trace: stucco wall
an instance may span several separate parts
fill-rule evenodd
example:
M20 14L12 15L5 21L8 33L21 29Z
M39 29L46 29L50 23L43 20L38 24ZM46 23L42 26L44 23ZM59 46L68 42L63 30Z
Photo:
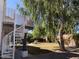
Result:
M3 37L9 33L14 30L14 24L3 24L2 36Z
M2 26L3 15L4 13L3 14L4 8L3 10L4 4L4 0L0 0L0 50L1 48L1 38Z

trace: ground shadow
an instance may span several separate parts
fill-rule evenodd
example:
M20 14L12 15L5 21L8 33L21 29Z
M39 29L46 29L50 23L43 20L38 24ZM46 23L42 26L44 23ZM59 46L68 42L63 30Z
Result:
M33 55L37 55L44 54L52 52L53 51L45 50L47 49L42 49L38 47L28 46L28 52Z
M22 58L21 54L20 56L21 52L20 54L21 47L18 47L16 50L16 57L15 55L16 58L14 59L70 59L71 57L79 57L79 54L75 54L70 52L55 52L43 49L42 49L38 47L28 46L28 51L29 53L34 55L35 56L31 56L24 58ZM79 59L79 58L78 58L78 59Z

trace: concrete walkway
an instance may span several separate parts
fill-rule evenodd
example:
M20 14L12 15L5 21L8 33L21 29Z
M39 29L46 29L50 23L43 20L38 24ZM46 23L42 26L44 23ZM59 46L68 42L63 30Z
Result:
M36 56L28 57L22 59L79 59L79 54L75 54L67 52L66 53L62 53L52 52L53 53L44 54Z
M21 52L17 51L18 53L15 54L15 59L79 59L79 54L76 54L76 51L75 54L71 52L54 52L43 54L32 56L27 57L23 58L21 55Z
M23 58L20 51L18 50L16 50L15 57L15 59L79 59L79 49L75 49L77 48L73 49L73 51L70 52L66 51L68 52L59 51L51 52L43 54L31 56ZM72 49L68 49L71 50L72 50ZM41 52L42 52L42 51L41 50ZM75 53L75 51L76 51L76 52Z
M79 59L79 54L75 54L70 52L54 52L43 54L32 56L27 57L23 58L21 55L21 52L19 52L19 53L15 55L15 59Z

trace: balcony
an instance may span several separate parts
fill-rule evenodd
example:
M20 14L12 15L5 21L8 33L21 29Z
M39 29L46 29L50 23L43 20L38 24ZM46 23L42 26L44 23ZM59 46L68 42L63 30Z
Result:
M3 23L6 24L13 24L14 22L14 17L15 13L13 9L9 8L6 8L5 19L4 17Z
M5 19L3 21L4 24L13 24L14 23L14 19L10 18L12 17L6 16L5 15Z
M24 24L25 22L26 27L34 27L33 22L30 17L26 16L27 17L17 14L17 12L10 8L7 8L6 11L5 19L3 21L4 24L9 24L10 25L15 23L17 23L15 24L19 26Z

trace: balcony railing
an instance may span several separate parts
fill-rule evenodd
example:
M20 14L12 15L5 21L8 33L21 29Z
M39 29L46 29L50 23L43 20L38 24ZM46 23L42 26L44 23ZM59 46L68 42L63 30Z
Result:
M13 20L15 15L15 10L14 10L10 8L6 8L6 16L11 17Z
M20 27L15 29L15 33L14 35L14 31L12 31L6 35L4 37L2 41L2 55L1 53L2 58L12 58L14 54L12 54L16 51L14 49L16 48L14 48L16 43L17 46L18 42L17 44L18 40L20 44L22 38L23 39L24 38L24 34L23 29L24 31L24 26L20 26ZM14 40L14 36L15 34L15 38ZM18 39L19 37L19 41Z
M26 17L16 13L18 12L10 8L6 8L6 13L5 18L3 22L9 24L10 23L14 23L14 22L18 25L20 25L24 24L25 21L26 26L34 27L33 26L33 21L31 20L32 19L27 16ZM14 21L14 20L15 20L16 21Z

